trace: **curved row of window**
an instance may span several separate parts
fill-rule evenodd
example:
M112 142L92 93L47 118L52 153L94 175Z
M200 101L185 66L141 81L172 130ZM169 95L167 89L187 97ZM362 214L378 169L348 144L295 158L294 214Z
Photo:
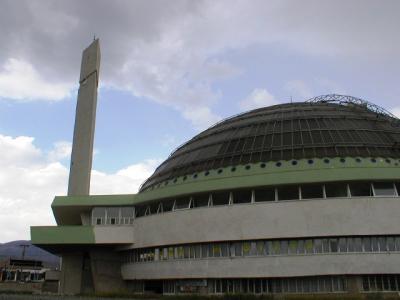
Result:
M389 252L400 251L400 236L364 236L362 237L345 237L323 238L295 239L285 239L245 241L192 244L161 247L144 248L125 251L123 255L123 263L131 263L191 259L217 258L224 257L244 257L259 256L282 255L300 255L311 254L334 253L350 253L355 252L359 253L384 252Z
M160 200L134 206L126 207L95 207L92 211L92 225L128 225L133 224L134 218L174 211L204 207L250 203L311 199L323 199L343 197L379 197L386 196L391 197L400 195L400 182L361 182L339 182L320 184L288 185L273 187L263 187L252 189L242 189L209 193L203 193L180 197Z

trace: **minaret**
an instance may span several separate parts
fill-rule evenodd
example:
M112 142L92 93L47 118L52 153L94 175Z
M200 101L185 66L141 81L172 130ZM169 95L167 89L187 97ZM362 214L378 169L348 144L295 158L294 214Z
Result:
M83 51L82 57L78 96L77 101L75 122L68 189L68 196L80 196L89 195L90 189L90 177L92 165L96 110L97 102L97 91L99 79L100 51L99 40L95 39L88 48ZM61 254L61 274L59 290L60 294L79 294L85 291L83 267L85 256L84 252L67 252ZM82 225L87 225L84 220L85 218L81 215Z
M93 149L95 126L97 99L97 91L99 79L100 55L100 49L99 40L95 39L88 48L83 51L79 84L80 84L78 94L73 141L68 190L68 196L89 195L90 189L90 177L92 164Z

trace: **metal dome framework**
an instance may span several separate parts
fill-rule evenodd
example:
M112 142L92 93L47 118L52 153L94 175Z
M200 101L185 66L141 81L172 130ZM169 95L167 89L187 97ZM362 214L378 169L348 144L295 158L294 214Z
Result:
M341 105L356 105L367 109L377 114L387 116L391 118L397 119L397 117L385 109L375 104L360 98L354 97L354 96L335 94L329 94L325 95L322 95L311 98L305 101L311 103L335 103Z
M159 166L151 177L141 186L140 191L144 191L152 186L184 175L231 166L262 162L285 160L295 160L307 158L342 157L387 157L400 158L400 120L390 113L376 105L355 97L333 94L316 97L304 102L296 102L271 106L250 111L224 120L202 132L178 148Z

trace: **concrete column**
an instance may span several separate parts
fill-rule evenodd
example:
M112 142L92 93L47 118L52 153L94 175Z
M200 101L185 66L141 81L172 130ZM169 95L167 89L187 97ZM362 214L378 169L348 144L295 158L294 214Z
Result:
M63 254L62 257L61 269L60 288L60 294L73 295L81 293L82 271L83 257L82 253L71 253L67 254Z

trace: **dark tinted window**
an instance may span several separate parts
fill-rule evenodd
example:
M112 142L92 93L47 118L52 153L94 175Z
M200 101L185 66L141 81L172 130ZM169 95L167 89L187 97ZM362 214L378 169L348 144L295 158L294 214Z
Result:
M251 202L251 198L252 194L251 190L241 190L237 191L233 191L232 193L233 197L233 203L249 203Z
M325 189L326 197L347 197L347 184L343 183L327 183L329 184L325 184Z
M351 196L353 197L356 196L372 196L372 191L371 184L366 182L361 182L357 183L351 183L349 184Z
M162 202L162 204L163 212L172 211L174 203L174 199L169 199Z
M397 195L399 195L400 197L400 182L399 182L395 183L395 184L397 191Z
M302 199L321 198L323 198L323 186L320 184L314 184L312 185L305 185L301 186L301 189Z
M145 205L139 205L141 206L136 206L135 209L136 217L141 217L145 215L146 210L147 206Z
M209 194L199 194L201 195L196 195L192 197L193 205L193 207L203 207L208 206L209 198Z
M278 188L278 200L288 200L299 199L299 197L298 186L283 186Z
M212 200L213 206L224 205L230 204L229 203L229 192L222 192L220 193L213 193L212 196Z
M266 188L262 189L256 189L255 192L255 202L274 201L275 201L275 189L273 188Z
M177 198L175 204L174 209L182 209L189 208L190 198L191 197L184 197L180 198Z
M394 196L395 194L394 184L393 183L383 182L377 182L373 183L374 188L374 192L375 196Z

